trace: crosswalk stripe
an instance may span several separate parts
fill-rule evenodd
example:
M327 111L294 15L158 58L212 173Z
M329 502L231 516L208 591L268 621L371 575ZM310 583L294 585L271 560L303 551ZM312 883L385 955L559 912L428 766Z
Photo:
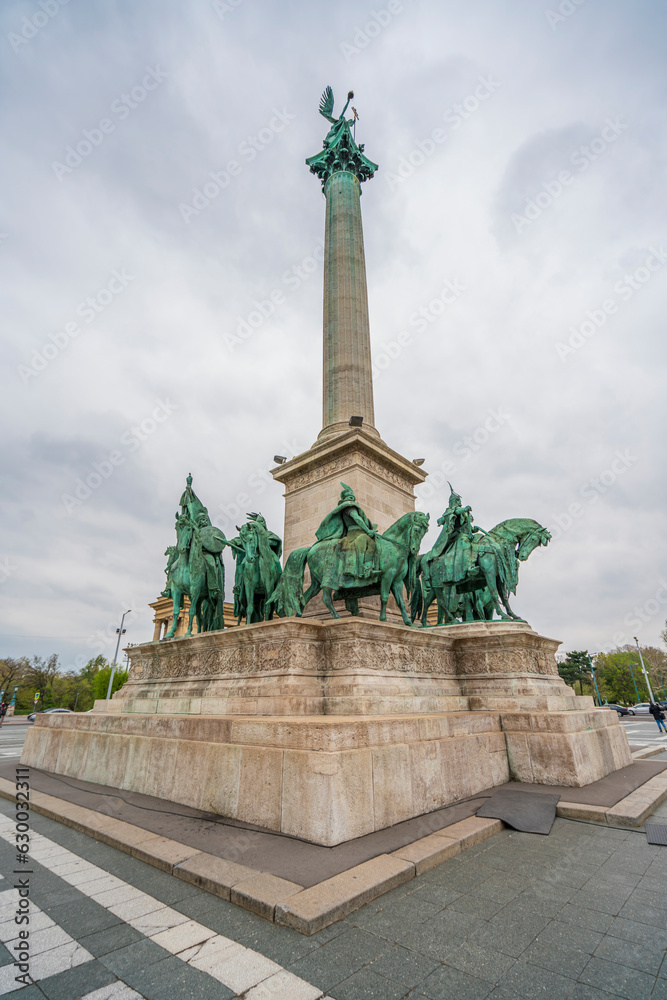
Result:
M32 832L30 858L39 863L186 963L204 972L238 994L245 994L253 1000L318 1000L323 997L323 992L259 953L217 933L68 850L38 833ZM10 818L0 815L0 837L14 844L13 823ZM73 942L87 957L79 961L88 961L93 957L80 946ZM94 992L87 1000L99 1000ZM127 1000L120 993L117 1000Z

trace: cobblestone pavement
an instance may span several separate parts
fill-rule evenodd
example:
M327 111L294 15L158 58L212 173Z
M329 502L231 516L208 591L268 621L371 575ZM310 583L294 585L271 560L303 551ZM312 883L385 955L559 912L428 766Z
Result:
M242 996L250 1000L314 1000L323 996L339 1000L459 1000L531 998L598 1000L607 997L667 1000L667 848L648 846L644 834L557 819L550 837L503 832L386 895L309 939L282 928L44 817L33 815L35 862L31 866L31 972L36 983L16 990L23 1000L134 1000L209 1000ZM0 994L16 988L12 953L15 852L12 847L11 803L0 799L0 922Z

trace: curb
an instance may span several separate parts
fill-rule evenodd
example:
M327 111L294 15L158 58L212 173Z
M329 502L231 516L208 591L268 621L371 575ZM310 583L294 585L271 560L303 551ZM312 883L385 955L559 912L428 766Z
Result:
M141 828L40 792L32 791L29 807L36 812L79 831L278 924L290 927L303 935L311 935L346 916L372 900L503 829L503 824L500 820L469 817L418 840L390 854L380 855L307 889L282 878L200 851ZM14 801L16 787L10 782L0 777L0 797Z
M564 818L597 822L619 827L638 827L660 805L667 799L667 770L650 779L616 804L608 807L572 803L562 800L557 804L557 815Z

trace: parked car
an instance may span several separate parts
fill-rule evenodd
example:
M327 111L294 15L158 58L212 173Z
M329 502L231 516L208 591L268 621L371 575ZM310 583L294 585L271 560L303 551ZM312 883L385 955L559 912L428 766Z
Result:
M618 713L619 718L631 714L629 710L625 707L614 704L606 704L602 707L608 708L614 710Z
M37 714L69 713L73 715L72 710L64 708L51 708L46 710L42 710L37 713L33 713L27 716L28 721L34 722Z
M628 711L632 715L649 714L649 707L650 703L646 702L642 703L638 703L630 707Z

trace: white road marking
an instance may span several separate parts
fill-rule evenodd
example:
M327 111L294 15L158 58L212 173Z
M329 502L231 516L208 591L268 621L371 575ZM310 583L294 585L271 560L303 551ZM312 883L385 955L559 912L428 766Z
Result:
M143 1000L142 995L136 992L120 980L116 982L97 990L82 997L81 1000Z
M59 973L92 960L93 956L36 906L31 900L30 907L29 942L30 960L30 978L34 981ZM21 941L18 933L23 927L18 926L13 919L9 919L0 924L0 940L12 954ZM0 968L0 996L22 989L25 984L16 982L16 976L20 975L13 963ZM18 889L10 888L0 893L0 912L4 915L15 911L19 900ZM2 832L3 839L10 839Z
M238 994L249 992L247 996L253 1000L317 1000L323 997L322 991L284 969L261 954L213 931L41 835L32 832L30 856L36 861L185 962L214 978ZM43 953L68 963L63 969L89 960L93 957L70 937L71 944L61 945ZM89 995L82 1000L132 1000L139 994L103 992L113 987L106 987ZM14 844L14 826L11 819L0 814L0 837ZM60 957L55 954L61 948L66 949ZM112 986L119 989L124 984L118 983ZM40 975L54 975L53 970ZM3 991L0 979L0 996Z

